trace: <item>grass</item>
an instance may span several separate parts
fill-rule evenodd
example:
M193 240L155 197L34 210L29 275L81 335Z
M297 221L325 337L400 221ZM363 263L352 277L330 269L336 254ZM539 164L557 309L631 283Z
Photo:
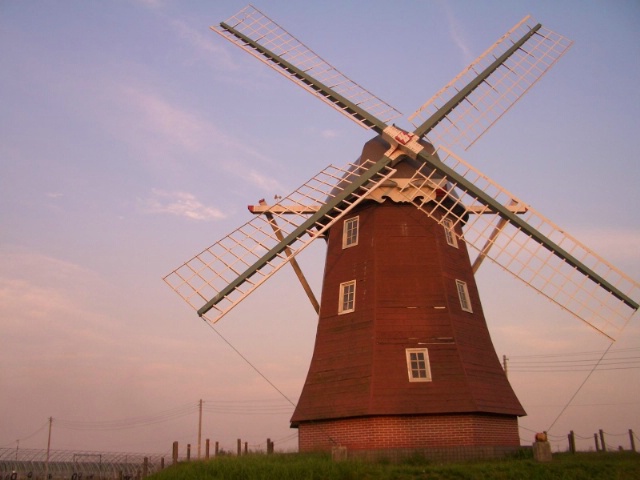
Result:
M221 457L211 461L184 463L166 469L148 478L155 480L441 480L491 479L504 480L575 480L640 479L640 455L632 452L619 452L601 453L555 454L551 463L539 463L530 458L513 458L497 460L439 464L416 458L401 464L379 463L369 463L358 461L333 462L328 455L293 454L253 455L238 457Z

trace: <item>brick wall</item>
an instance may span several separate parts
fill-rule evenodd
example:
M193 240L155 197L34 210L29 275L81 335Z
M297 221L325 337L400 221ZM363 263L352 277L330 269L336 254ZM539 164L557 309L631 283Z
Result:
M447 447L518 447L520 443L516 416L478 414L453 414L451 415L417 416L393 416L365 417L300 423L299 428L299 448L300 452L319 451L330 451L333 446L346 446L348 451L361 450L410 449L423 449Z

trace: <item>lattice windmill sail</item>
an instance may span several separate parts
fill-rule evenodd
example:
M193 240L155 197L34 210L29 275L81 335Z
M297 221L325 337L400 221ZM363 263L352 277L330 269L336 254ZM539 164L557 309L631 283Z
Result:
M400 113L343 74L251 5L213 30L259 59L377 136L366 143L358 163L341 168L330 166L274 206L261 204L250 209L258 216L167 275L164 280L210 322L218 320L320 235L329 243L319 311L318 333L309 372L291 424L299 429L300 451L325 450L340 443L351 451L455 447L472 449L471 454L501 453L519 446L517 417L525 414L502 370L488 332L473 275L481 261L488 258L609 338L614 338L638 308L639 285L533 209L451 152L454 146L470 147L572 46L570 41L526 17L410 117L416 129L409 133L389 123ZM396 428L411 432L391 444L382 432ZM472 266L467 247L479 252Z

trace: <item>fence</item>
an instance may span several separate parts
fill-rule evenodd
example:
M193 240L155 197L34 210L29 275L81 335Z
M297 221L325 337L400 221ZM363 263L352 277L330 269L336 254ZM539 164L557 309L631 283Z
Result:
M601 429L599 431L588 436L578 435L572 430L566 435L551 435L547 434L548 440L557 451L565 450L571 453L575 453L581 450L601 452L602 451L612 451L625 450L637 452L636 445L636 440L640 441L631 428L625 433L608 433ZM579 441L580 447L578 445Z
M46 450L34 449L17 449L1 448L0 453L0 480L43 480L47 477L51 480L108 480L112 479L125 480L142 479L164 467L164 457L160 454L115 453L77 451L50 451L48 460Z

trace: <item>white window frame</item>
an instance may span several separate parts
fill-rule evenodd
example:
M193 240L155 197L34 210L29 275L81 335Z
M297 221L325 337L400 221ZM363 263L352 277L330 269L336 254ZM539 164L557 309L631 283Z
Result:
M447 243L449 245L453 247L458 248L457 237L454 230L454 225L453 221L449 218L444 218L442 221L443 226Z
M455 282L458 295L460 303L462 310L473 314L467 283L461 280L456 279Z
M358 244L359 232L359 216L355 216L344 220L343 224L343 228L342 247L343 249L355 246ZM355 225L355 228L349 228L353 225Z
M355 311L356 279L348 282L344 282L340 284L340 290L338 310L338 314L343 314Z
M428 352L428 348L408 348L405 350L406 356L408 377L410 382L431 382L432 380ZM420 376L420 372L424 374L424 376Z

